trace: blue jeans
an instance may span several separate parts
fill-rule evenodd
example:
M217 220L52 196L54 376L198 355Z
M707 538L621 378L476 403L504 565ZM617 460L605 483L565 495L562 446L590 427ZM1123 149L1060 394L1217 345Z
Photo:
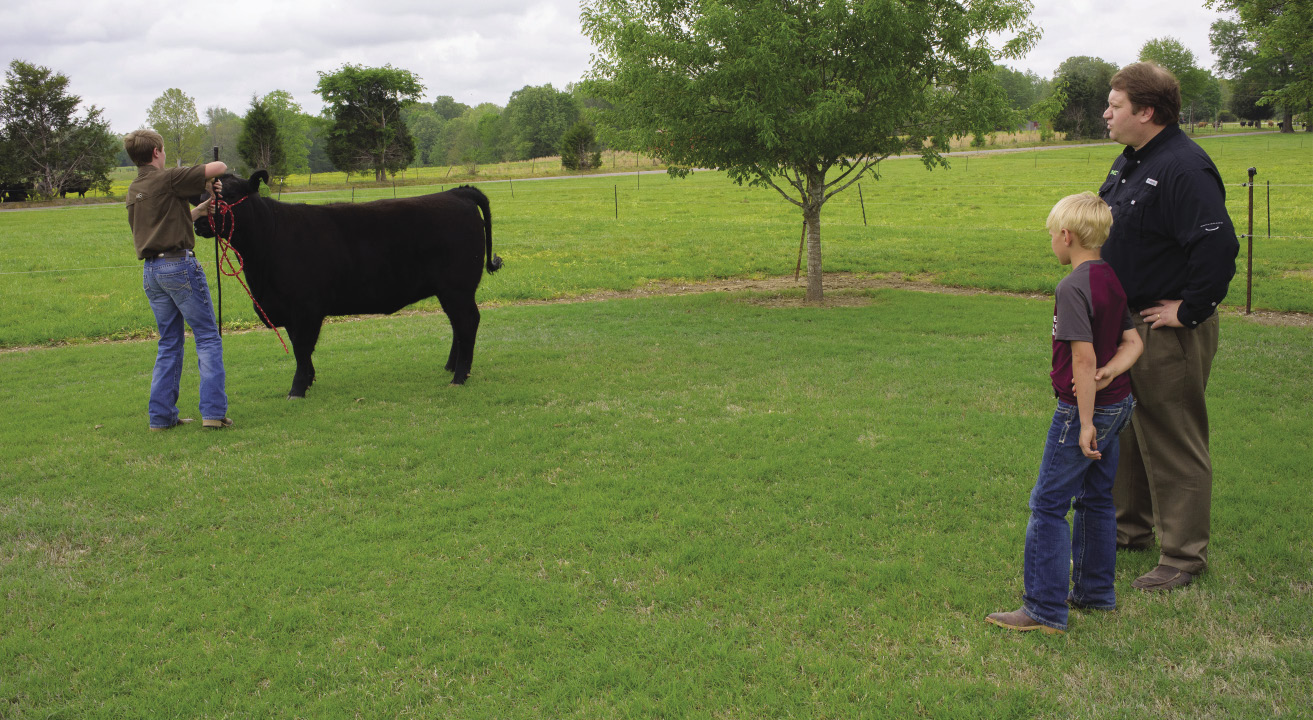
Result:
M1134 401L1130 395L1113 405L1096 406L1093 417L1101 460L1087 459L1079 448L1080 422L1077 406L1059 401L1048 434L1038 478L1030 499L1031 514L1026 531L1024 569L1024 609L1033 619L1045 625L1066 631L1069 601L1079 607L1110 610L1116 607L1114 580L1116 544L1116 521L1112 492L1119 454L1119 433L1133 413ZM1074 510L1073 526L1069 529L1066 518L1069 509Z
M147 259L144 264L143 285L155 316L160 337L151 386L149 406L150 428L167 428L178 422L177 400L184 356L184 321L192 329L197 352L200 377L199 390L199 409L203 419L221 419L227 416L227 401L221 339L218 332L205 273L194 256Z

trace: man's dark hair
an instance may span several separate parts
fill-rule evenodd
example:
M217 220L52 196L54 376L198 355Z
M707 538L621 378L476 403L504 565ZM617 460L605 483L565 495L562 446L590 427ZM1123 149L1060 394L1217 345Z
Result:
M1181 100L1179 83L1171 72L1152 62L1137 62L1123 68L1112 77L1110 82L1111 88L1125 93L1130 101L1132 112L1138 113L1145 107L1153 108L1152 122L1162 126L1177 124L1180 114Z

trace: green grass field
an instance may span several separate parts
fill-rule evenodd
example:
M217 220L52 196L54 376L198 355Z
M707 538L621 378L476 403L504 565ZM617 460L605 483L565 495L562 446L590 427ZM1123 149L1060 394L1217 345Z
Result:
M492 199L495 250L507 260L507 271L487 279L479 292L482 303L573 296L600 289L632 289L656 281L792 274L796 266L801 214L772 190L735 186L718 173L699 173L682 181L659 175L487 183L480 186ZM1098 188L1116 149L1096 147L953 158L951 170L928 171L913 159L882 162L880 181L867 181L827 202L821 219L825 270L881 274L899 273L942 284L1022 292L1050 292L1064 271L1051 259L1043 223L1054 201L1069 193ZM0 213L0 315L5 316L0 348L88 339L138 337L152 333L155 325L140 290L140 266L133 257L125 213L121 205ZM1228 182L1228 209L1239 227L1247 221L1246 168L1255 164L1272 184L1272 239L1266 238L1266 185L1257 196L1253 306L1272 310L1313 312L1313 139L1296 134L1202 139ZM225 284L224 321L254 327L258 318L231 278ZM283 195L284 201L326 202L351 200L351 191ZM1227 303L1245 305L1244 253ZM197 246L214 282L212 242ZM393 196L391 188L356 192L355 200ZM429 192L438 188L402 187L397 194ZM437 309L432 299L419 307Z
M1307 463L1313 426L1300 399L1312 396L1308 328L1266 327L1228 316L1211 389L1217 478L1211 572L1189 589L1160 598L1129 591L1129 581L1155 563L1150 553L1119 557L1120 610L1111 614L1077 614L1064 638L1011 635L983 623L983 614L1018 605L1026 503L1053 402L1046 388L1049 301L875 291L863 307L776 308L751 293L488 309L472 381L464 389L446 386L443 318L420 314L330 326L317 353L320 379L304 403L282 399L291 364L267 332L232 335L225 342L236 429L216 434L189 426L161 436L144 432L144 392L155 348L149 341L33 350L0 357L0 389L6 416L0 443L0 596L5 597L0 645L5 717L833 717L1299 717L1313 694L1313 604ZM184 379L183 407L195 406L194 373Z
M522 182L483 185L493 201L495 247L508 263L480 289L484 312L471 383L454 389L442 369L451 332L442 315L426 313L331 324L316 352L318 380L303 402L283 400L294 364L267 330L225 336L234 429L211 434L193 425L160 434L145 431L153 329L121 206L0 213L0 312L5 320L0 383L0 718L236 717L1107 718L1302 717L1313 702L1313 418L1313 331L1306 325L1264 325L1228 311L1210 386L1215 482L1210 571L1191 587L1162 597L1131 591L1129 581L1154 566L1156 554L1119 554L1117 612L1075 614L1065 637L1008 634L982 622L985 613L1018 607L1027 502L1053 405L1047 382L1051 299L882 290L830 291L831 307L801 307L801 288L777 296L744 292L547 305L515 303L667 281L791 274L801 221L782 200L705 172L685 181L656 176ZM885 162L880 183L863 182L869 227L853 192L832 200L823 217L826 270L915 276L934 283L1044 294L1061 277L1041 225L1054 199L1098 184L1113 151L1095 148L977 157L930 174L913 161ZM1254 303L1268 309L1313 311L1312 149L1278 135L1213 140L1239 223L1245 166L1273 180L1273 236L1258 242ZM230 328L255 321L232 281L224 284ZM184 372L180 408L195 417L196 371ZM1229 299L1243 301L1243 269Z

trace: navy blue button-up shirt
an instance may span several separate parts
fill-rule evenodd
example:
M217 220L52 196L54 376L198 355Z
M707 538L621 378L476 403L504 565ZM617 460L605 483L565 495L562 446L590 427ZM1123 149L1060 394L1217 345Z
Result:
M1239 244L1225 205L1225 190L1219 171L1205 152L1175 125L1167 126L1137 152L1128 145L1116 161L1098 193L1111 208L1114 220L1108 239L1102 249L1102 257L1113 268L1126 293L1128 306L1135 311L1154 304L1159 300L1182 300L1177 317L1184 327L1192 329L1215 312L1234 276Z

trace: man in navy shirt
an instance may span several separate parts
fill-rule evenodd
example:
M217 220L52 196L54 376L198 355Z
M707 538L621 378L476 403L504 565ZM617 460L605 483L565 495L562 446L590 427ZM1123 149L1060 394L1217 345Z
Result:
M1224 203L1226 195L1219 171L1204 151L1177 127L1180 105L1179 85L1171 73L1152 63L1142 62L1126 66L1112 78L1105 118L1111 139L1126 145L1098 193L1113 212L1114 224L1101 253L1122 284L1146 350L1129 374L1137 405L1134 417L1122 434L1122 453L1114 488L1119 549L1148 549L1157 531L1160 548L1159 565L1131 584L1141 590L1168 590L1188 584L1205 569L1210 517L1212 476L1205 391L1219 336L1218 307L1234 274L1238 242Z

